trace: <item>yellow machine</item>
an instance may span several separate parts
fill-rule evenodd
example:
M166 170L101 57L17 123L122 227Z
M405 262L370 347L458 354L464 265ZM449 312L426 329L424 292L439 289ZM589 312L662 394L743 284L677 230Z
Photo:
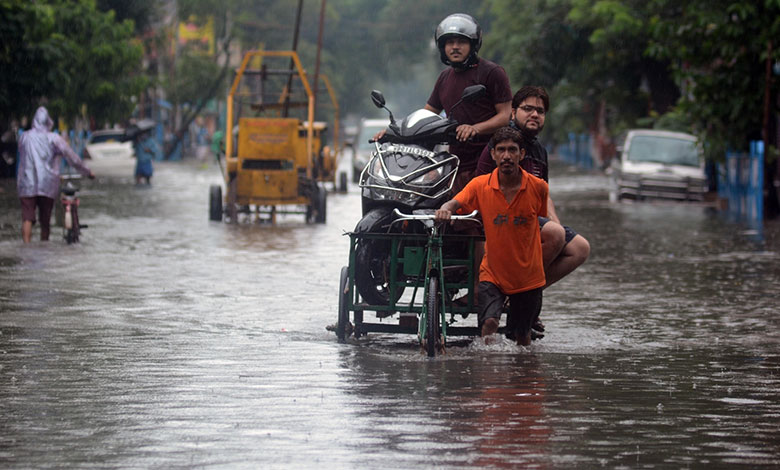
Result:
M214 184L210 189L210 220L222 220L224 213L230 221L236 221L239 213L255 213L259 220L266 214L269 221L275 222L277 214L305 214L307 222L325 223L327 193L323 182L333 181L335 186L339 151L338 134L338 107L327 77L322 76L330 94L334 110L334 126L333 151L326 145L327 123L314 121L316 100L298 56L294 51L252 51L246 53L228 94L224 173L226 190L223 209L222 187ZM281 64L282 68L271 68L275 64Z

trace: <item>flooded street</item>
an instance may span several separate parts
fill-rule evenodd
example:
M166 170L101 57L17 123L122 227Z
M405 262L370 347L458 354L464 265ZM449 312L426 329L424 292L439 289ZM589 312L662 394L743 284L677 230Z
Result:
M246 222L235 225L208 221L208 188L221 180L218 166L188 162L156 164L152 188L136 188L130 178L87 181L81 194L82 244L66 246L55 226L47 243L21 244L20 210L13 180L0 182L0 468L263 468L384 469L435 468L729 468L777 468L780 464L780 222L768 222L761 237L709 209L690 205L608 203L608 177L553 164L551 191L561 219L591 241L591 257L580 269L545 292L543 314L547 336L526 349L507 342L487 346L458 338L443 357L426 359L413 336L375 334L340 345L326 327L337 321L339 269L348 262L349 236L360 215L360 199L353 185L348 194L329 193L326 225L305 225L302 216L282 217L276 226Z

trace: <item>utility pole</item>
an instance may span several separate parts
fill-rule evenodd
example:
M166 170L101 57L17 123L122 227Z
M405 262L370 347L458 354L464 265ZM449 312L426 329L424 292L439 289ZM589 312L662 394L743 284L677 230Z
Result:
M292 59L290 62L288 79L286 89L286 94L282 117L289 117L289 110L292 82L292 72L295 66L294 62ZM292 49L293 53L297 51L299 32L302 12L303 0L299 0L296 17Z
M323 40L324 20L325 11L326 5L326 0L321 0L321 7L319 19L319 26L317 48L314 77L313 80L313 93L316 107L316 102L318 95L318 82L320 66L320 59Z

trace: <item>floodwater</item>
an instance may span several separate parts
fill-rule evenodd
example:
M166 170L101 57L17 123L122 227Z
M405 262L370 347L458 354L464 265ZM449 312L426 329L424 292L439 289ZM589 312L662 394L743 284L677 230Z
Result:
M12 180L0 183L0 468L262 468L266 469L577 468L777 468L780 464L780 226L771 222L757 235L702 206L608 203L606 176L555 164L551 189L562 219L589 239L593 250L587 264L545 292L546 337L527 348L500 341L487 347L480 341L456 340L443 358L426 359L413 336L377 334L341 345L326 327L336 322L339 270L347 262L348 232L360 216L358 192L329 195L326 225L305 225L302 216L284 216L276 226L245 221L236 225L208 222L208 187L220 181L218 167L187 162L157 165L152 188L136 188L128 177L84 182L80 215L87 227L79 245L67 246L54 229L51 243L20 244L19 209Z

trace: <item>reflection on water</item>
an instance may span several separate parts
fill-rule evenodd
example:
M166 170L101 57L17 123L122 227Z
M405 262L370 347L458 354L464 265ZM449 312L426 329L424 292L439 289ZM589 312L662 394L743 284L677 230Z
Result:
M5 468L165 468L169 467L280 468L775 468L780 465L780 331L775 298L780 274L780 226L769 221L760 240L703 206L608 203L606 177L555 166L551 188L561 219L591 240L591 260L545 293L543 317L549 334L526 349L504 341L489 345L461 338L451 343L446 357L426 359L412 336L374 335L342 345L324 327L336 321L338 272L346 262L349 239L342 234L353 228L361 210L358 193L330 194L326 225L306 225L299 216L284 217L276 227L247 222L237 225L208 222L208 184L220 182L217 168L185 164L159 164L152 188L135 188L129 178L88 181L82 194L81 217L89 226L80 245L68 246L59 239L23 247L19 240L19 210L12 182L0 181L0 434L0 460Z

